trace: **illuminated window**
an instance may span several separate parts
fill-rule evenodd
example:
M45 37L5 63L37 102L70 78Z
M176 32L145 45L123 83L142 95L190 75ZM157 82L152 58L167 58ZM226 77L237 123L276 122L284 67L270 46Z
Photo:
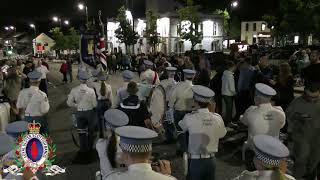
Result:
M213 21L209 20L205 21L203 21L203 36L210 36L215 35L214 30L215 26L214 25L215 23Z
M297 44L299 43L299 36L294 36L294 43Z
M266 25L265 23L262 23L261 28L262 31L265 31Z
M162 19L158 19L157 22L157 31L161 37L167 37L169 36L170 24L170 19L168 18L160 18Z
M138 33L141 38L144 34L144 32L146 28L146 24L143 20L139 19L138 18L137 31Z
M216 36L218 35L218 23L214 23L213 31L213 35Z

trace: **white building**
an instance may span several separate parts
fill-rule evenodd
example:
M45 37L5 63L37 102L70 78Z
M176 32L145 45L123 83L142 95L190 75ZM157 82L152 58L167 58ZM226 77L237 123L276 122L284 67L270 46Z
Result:
M186 51L191 49L191 42L187 41L183 41L178 34L178 25L189 22L180 22L179 17L173 7L179 6L175 1L171 0L159 1L161 0L147 0L146 8L151 9L156 12L159 16L157 23L157 31L161 39L161 43L157 46L157 50L167 54L174 52L177 53L182 53ZM200 44L196 45L195 49L203 49L209 51L222 51L223 35L223 17L219 15L206 15L199 13L202 20L201 26L201 30L203 33L203 39ZM135 53L141 52L146 53L150 50L150 48L147 42L146 38L143 37L146 29L146 19L136 19L132 20L132 16L130 13L126 13L129 20L134 22L134 28L138 34L139 34L140 38L134 48ZM123 53L125 50L125 46L119 42L119 41L115 36L115 31L118 27L120 23L113 21L109 20L107 26L107 35L108 45L109 51L115 48L122 49ZM177 4L174 6L169 6L173 8L167 7L168 5ZM160 8L164 5L167 8ZM160 2L162 6L159 5Z
M272 44L273 42L271 35L271 29L269 29L266 22L264 21L243 21L241 24L241 41L245 41L249 44L251 45L256 44L262 41L263 40L268 44Z

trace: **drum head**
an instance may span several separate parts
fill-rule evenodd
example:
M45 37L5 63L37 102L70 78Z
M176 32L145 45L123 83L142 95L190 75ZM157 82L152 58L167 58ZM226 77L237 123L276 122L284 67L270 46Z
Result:
M158 86L156 87L155 87L151 90L148 102L149 111L152 113L151 120L152 121L154 125L162 125L164 117L166 110L166 96L164 88L162 86Z

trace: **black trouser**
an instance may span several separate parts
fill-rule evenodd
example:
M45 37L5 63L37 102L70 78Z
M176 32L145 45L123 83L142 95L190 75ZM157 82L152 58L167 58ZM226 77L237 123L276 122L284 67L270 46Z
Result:
M80 144L80 152L87 152L93 149L93 142L95 138L94 132L95 132L97 124L96 121L94 110L90 110L86 111L77 111L75 115L76 115L77 125Z
M39 89L48 95L48 84L47 79L41 79L39 86Z
M174 113L174 119L175 125L177 132L177 148L178 150L183 152L187 152L188 146L188 138L187 133L182 133L182 130L178 123L182 120L187 113L190 113L190 111L179 111L175 110Z
M189 159L188 162L188 172L187 179L190 180L215 180L216 161L215 157L211 157L213 158L199 159Z
M111 106L110 100L106 99L104 100L98 100L97 107L97 113L98 125L99 133L99 137L102 138L104 129L105 129L105 122L104 122L105 120L104 115L105 111L107 111Z
M225 111L224 120L225 124L227 125L232 122L233 114L233 108L234 96L227 96L223 95L222 97L224 102L225 107Z
M67 78L67 73L62 73L63 75L63 82L67 82L68 81Z

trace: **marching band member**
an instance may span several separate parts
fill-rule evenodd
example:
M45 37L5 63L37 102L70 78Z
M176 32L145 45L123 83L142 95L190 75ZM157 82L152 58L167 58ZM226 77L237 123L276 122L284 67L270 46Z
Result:
M209 107L215 94L212 90L208 88L203 86L196 85L192 87L194 101L195 101L197 110L185 115L183 119L179 122L179 126L180 126L183 132L189 132L188 161L189 161L188 176L191 180L210 180L215 179L215 171L216 165L215 158L215 154L218 150L219 139L223 138L227 132L222 118L219 114L213 113L209 111Z
M280 130L285 124L285 114L281 107L272 106L271 101L272 96L276 96L276 91L272 88L267 85L261 83L255 84L256 90L254 99L256 106L252 106L247 109L244 115L240 117L240 121L245 125L248 126L248 139L245 143L248 148L252 150L252 138L257 135L263 134L273 136L271 137L279 138ZM245 156L246 164L248 170L253 170L255 169L252 163L252 159L254 155L252 151L247 151L249 152L245 152Z
M152 70L154 66L154 65L151 61L145 60L144 63L146 70L140 75L139 94L139 99L144 100L148 100L151 89L155 86L160 84L159 76L158 73Z
M124 99L119 108L118 109L126 113L129 118L129 125L135 126L146 127L152 128L151 123L150 116L151 116L148 110L146 102L142 100L139 100L139 96L138 98L137 93L139 91L137 83L136 83L132 81L128 84L127 89L128 94L129 94L128 98Z
M127 86L130 81L134 78L134 75L132 71L126 70L122 72L122 77L124 82L122 87L121 87L117 90L116 99L116 106L114 107L119 107L120 103L122 103L124 99L126 99L129 95L127 91Z
M192 112L194 105L192 88L193 84L192 81L196 73L194 70L187 69L183 70L185 79L185 81L178 83L176 87L173 91L169 101L169 107L173 114L175 126L177 128L178 148L177 152L179 155L186 151L187 149L187 138L185 134L181 132L183 131L182 130L177 123L184 118L185 114Z
M98 140L96 145L96 149L99 155L101 176L103 177L107 175L108 169L120 167L123 163L121 159L121 154L122 152L119 146L119 142L120 140L119 136L115 135L114 129L118 127L120 127L124 126L128 124L129 120L128 116L123 112L119 110L115 109L109 109L104 113L106 134L106 138L104 139L100 139Z
M112 101L113 97L112 93L112 89L110 85L106 83L107 78L106 75L101 72L100 72L97 78L98 82L94 83L94 87L97 97L97 107L96 111L97 111L98 124L99 129L100 137L102 137L102 133L104 128L104 112L110 108L112 107Z
M12 140L16 141L22 133L24 133L28 132L28 122L24 121L18 121L10 123L6 126L6 132L12 139ZM2 159L2 161L3 163L8 165L14 163L16 159L15 151L14 150L12 145L11 147L11 151L4 155ZM11 174L7 174L6 179L14 179L18 180L22 179L22 177Z
M140 79L142 84L155 85L159 85L160 83L159 77L158 73L152 70L154 68L154 64L150 61L145 59L144 64L146 68L146 70L145 71L141 73Z
M46 93L42 92L39 88L39 85L42 75L39 71L33 71L27 75L30 81L30 87L22 90L20 92L17 101L17 107L21 113L24 112L24 120L30 123L34 121L41 124L40 134L46 133L49 133L49 130L47 121L44 115L48 112L50 107L48 99Z
M242 174L233 180L295 180L292 176L285 174L280 167L283 162L289 155L289 151L287 147L278 139L271 136L265 135L258 135L253 137L253 142L255 154L254 160L254 164L257 170L253 172L245 171L241 173Z
M10 163L12 162L8 162L5 157L6 156L11 152L13 148L15 143L13 139L8 135L4 133L0 133L0 180L1 180L3 176L4 179L9 174L5 174L3 171L5 167L6 168L13 164Z
M115 133L120 136L120 141L119 145L123 152L122 157L128 170L124 172L115 172L114 169L109 166L106 173L107 175L103 177L103 180L175 180L175 178L169 175L171 174L170 162L166 161L159 161L160 167L160 173L153 171L149 160L151 156L152 148L152 140L158 136L157 133L149 129L133 126L126 126L115 129Z
M96 125L95 115L94 110L97 106L97 102L95 93L93 89L88 87L86 83L89 78L88 72L80 70L78 74L78 77L81 83L80 85L72 89L68 97L67 103L69 107L73 107L77 109L76 115L77 125L80 142L80 150L76 156L75 163L79 162L80 163L86 163L87 159L83 159L88 156L86 153L91 151L93 143L94 138L93 136Z
M252 138L257 135L264 134L269 135L276 138L279 138L280 130L285 124L285 114L281 107L272 106L271 101L272 96L276 96L276 91L269 86L261 83L255 84L256 90L254 99L256 106L252 106L246 110L245 114L241 118L241 122L248 126L248 143L252 145Z
M41 73L41 80L39 85L39 89L45 93L48 94L48 86L47 75L49 72L48 68L44 65L43 65L41 60L39 60L36 69L38 71Z
M166 96L166 100L168 106L169 102L171 95L177 83L174 79L175 73L176 75L177 68L173 67L167 67L166 70L167 76L168 74L168 79L165 79L160 82L160 84L165 90ZM170 143L174 141L174 133L175 129L174 124L174 119L169 117L166 117L166 121L165 119L164 124L166 139L166 143Z

